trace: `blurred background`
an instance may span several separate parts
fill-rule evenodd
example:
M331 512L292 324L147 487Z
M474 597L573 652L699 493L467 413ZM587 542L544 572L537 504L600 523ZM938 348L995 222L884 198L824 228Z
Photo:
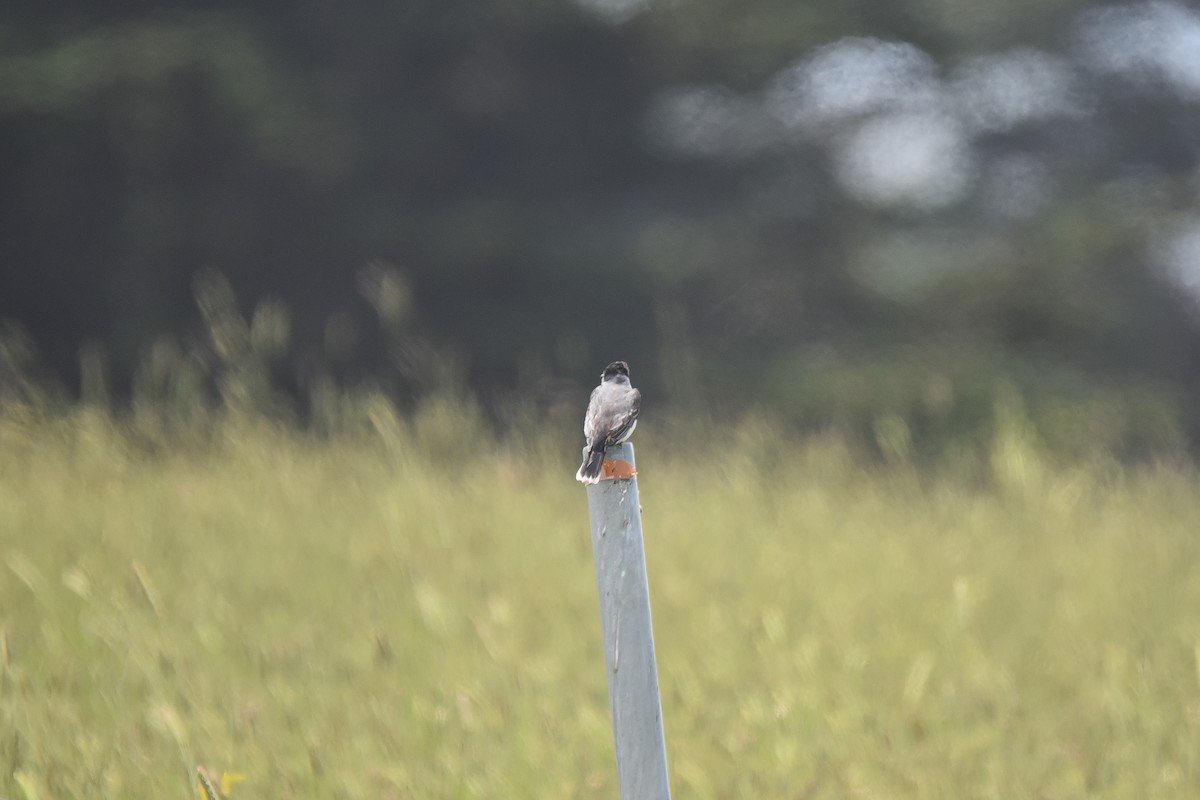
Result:
M0 317L5 324L0 393L54 385L62 398L102 395L122 404L144 392L253 393L258 380L270 403L304 419L323 385L380 387L402 405L442 388L474 395L497 420L514 404L576 424L586 394L605 362L625 358L656 413L756 411L804 429L835 425L885 443L891 434L933 449L986 428L1000 396L1018 397L1047 442L1069 452L1099 447L1134 456L1195 445L1200 431L1200 11L1186 2L1095 3L1078 0L509 0L505 2L365 1L351 10L326 3L12 3L0 13Z
M0 796L11 798L196 798L198 771L238 798L615 797L617 788L593 562L577 469L584 404L605 363L625 358L645 399L636 439L672 782L685 798L1200 798L1200 65L1200 6L1193 0L399 0L184 3L8 0L0 5Z

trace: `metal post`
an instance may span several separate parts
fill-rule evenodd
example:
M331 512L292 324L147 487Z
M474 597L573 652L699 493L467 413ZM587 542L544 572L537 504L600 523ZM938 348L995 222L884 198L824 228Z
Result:
M609 449L605 457L616 469L607 464L604 475L618 475L588 487L588 501L597 578L621 798L625 800L669 800L670 794L661 706L652 631L648 586L633 446L627 443Z

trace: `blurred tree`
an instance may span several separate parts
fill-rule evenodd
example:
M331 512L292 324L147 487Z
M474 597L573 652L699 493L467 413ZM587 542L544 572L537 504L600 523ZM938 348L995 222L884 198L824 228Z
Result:
M785 0L605 0L444 3L373 1L350 10L321 4L12 4L0 12L0 153L6 178L0 186L0 317L22 321L58 373L74 377L77 348L89 337L108 347L119 393L158 334L190 335L200 324L192 280L206 268L226 274L246 319L264 297L278 298L301 381L316 361L346 380L394 369L397 346L463 363L475 388L503 390L563 373L585 385L596 365L619 355L642 365L640 383L679 402L766 403L785 417L892 431L898 413L916 433L967 429L989 410L996 380L1011 381L1032 398L1088 404L1099 391L1132 414L1148 391L1193 427L1200 325L1200 198L1200 57L1200 13L1183 3L991 2L963 0L799 4ZM408 294L401 327L386 318L360 276L371 263L388 265Z

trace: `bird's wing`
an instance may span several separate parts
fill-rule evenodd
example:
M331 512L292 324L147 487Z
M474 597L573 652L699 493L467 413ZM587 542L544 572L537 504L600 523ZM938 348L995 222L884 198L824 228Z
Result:
M606 440L606 444L612 444L622 440L636 422L640 408L640 391L632 388L627 395L612 410L611 415L608 420Z
M591 394L585 416L583 432L587 443L589 447L598 436L603 436L604 432L601 427L601 399L603 384L595 388Z

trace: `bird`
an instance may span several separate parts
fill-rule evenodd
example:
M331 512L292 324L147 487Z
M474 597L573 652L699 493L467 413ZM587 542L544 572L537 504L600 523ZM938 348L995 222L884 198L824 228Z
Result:
M614 361L603 370L600 384L592 391L584 420L584 432L586 444L583 450L583 461L576 475L577 480L587 485L596 484L600 481L606 448L628 441L636 426L641 400L640 391L631 385L628 364L623 361Z

